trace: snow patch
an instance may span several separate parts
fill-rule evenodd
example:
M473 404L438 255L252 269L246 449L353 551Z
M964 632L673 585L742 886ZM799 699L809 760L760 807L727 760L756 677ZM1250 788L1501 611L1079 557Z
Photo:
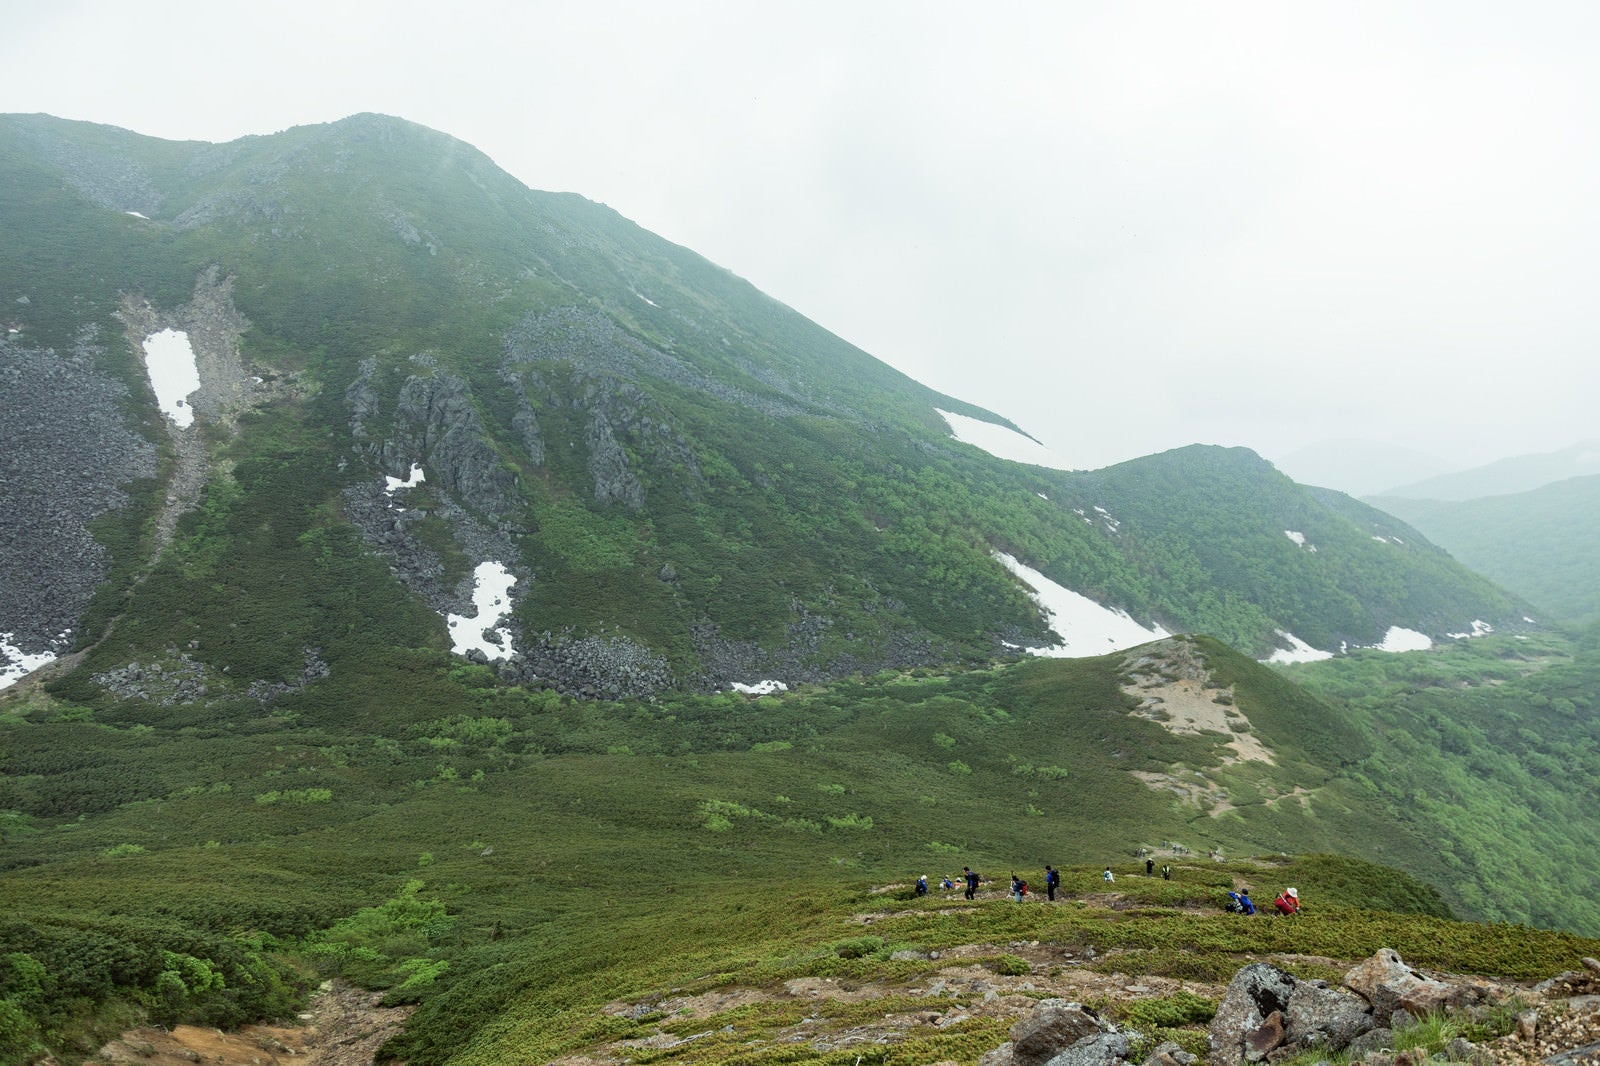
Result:
M1446 635L1453 639L1468 639L1487 635L1494 632L1494 626L1482 620L1474 620L1471 624L1471 632L1451 633Z
M475 649L491 659L508 659L515 653L509 629L495 626L510 612L510 592L516 582L515 578L500 562L486 561L476 567L474 573L474 614L470 616L446 614L454 652L462 656Z
M143 342L144 358L148 374L160 408L177 426L186 428L193 424L193 411L186 401L200 386L195 357L186 331L167 329L146 337Z
M385 475L386 492L391 497L398 489L414 487L422 483L425 479L423 468L418 464L414 463L410 469L408 481Z
M1089 657L1129 648L1171 635L1160 627L1145 628L1124 612L1103 606L1058 584L1005 553L995 553L995 557L1013 573L1031 587L1034 600L1046 613L1051 630L1063 640L1061 646L1029 649L1033 654L1049 657Z
M1390 652L1400 652L1430 650L1433 646L1431 638L1420 632L1392 625L1387 631L1384 640L1376 646L1379 650Z
M1298 531L1286 530L1283 532L1292 542L1310 552L1315 554L1318 550L1314 544L1309 544L1304 534Z
M788 687L784 682L770 679L750 684L735 682L731 683L731 688L736 692L752 695L764 695L786 691Z
M27 653L11 642L16 634L12 632L0 633L0 689L7 688L30 673L56 660L57 655L54 649L32 654ZM71 630L67 630L52 644L64 644L70 636Z
M1333 658L1333 653L1314 648L1287 631L1277 630L1277 636L1290 646L1277 649L1264 661L1270 663L1292 663L1318 661Z
M1070 470L1074 468L1063 459L1036 441L1008 427L935 408L949 426L952 434L957 440L978 448L996 457L1051 469Z

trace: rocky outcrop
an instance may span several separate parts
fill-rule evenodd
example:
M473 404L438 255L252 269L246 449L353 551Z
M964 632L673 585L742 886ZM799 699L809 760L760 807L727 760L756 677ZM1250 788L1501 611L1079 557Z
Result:
M103 353L93 330L86 332L71 351L33 348L0 334L0 546L0 635L11 633L8 643L29 654L64 651L109 566L108 554L89 530L95 518L128 505L132 482L157 475L157 449L135 429L127 414L131 398L127 386L97 368Z
M464 506L497 520L518 511L516 476L501 460L485 432L467 381L451 373L409 376L401 388L395 407L393 435L376 449L380 468L390 475L405 478L414 464L423 465L427 477L456 497Z
M1321 982L1303 981L1271 965L1256 963L1242 969L1234 976L1209 1028L1208 1037L1211 1061L1224 1063L1257 1062L1313 1049L1332 1052L1341 1049L1374 1025L1368 1004L1355 994L1332 989Z
M886 625L881 635L848 634L849 651L823 647L836 626L832 618L815 612L798 600L791 602L791 618L782 644L768 649L754 642L724 638L717 627L708 623L695 627L692 634L702 669L694 681L695 687L708 690L726 689L732 682L751 683L757 680L777 680L789 685L824 682L853 674L871 673L883 669L907 670L949 662L956 654L926 633ZM878 605L878 611L899 614L903 606L887 599Z

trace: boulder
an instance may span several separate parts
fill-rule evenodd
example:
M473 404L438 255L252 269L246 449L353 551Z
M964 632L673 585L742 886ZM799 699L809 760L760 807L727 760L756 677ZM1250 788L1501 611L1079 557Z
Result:
M1265 1024L1268 1018L1287 1009L1295 980L1291 975L1267 964L1258 963L1245 966L1233 978L1208 1030L1209 1056L1212 1062L1230 1064L1246 1061L1249 1036Z
M1106 1027L1094 1012L1079 1004L1057 999L1047 999L1041 1001L1028 1015L1013 1025L1010 1031L1013 1063L1017 1066L1042 1066L1084 1038L1101 1034Z
M1297 981L1291 993L1287 1014L1288 1026L1285 1042L1299 1049L1317 1048L1342 1049L1362 1034L1374 1028L1376 1022L1365 1000L1351 993L1328 987L1323 981Z
M1461 999L1448 984L1430 978L1406 965L1394 949L1384 948L1346 973L1342 983L1371 1004L1373 1016L1377 1023L1386 1025L1395 1011L1402 1008L1417 1017L1456 1004Z
M1211 1062L1222 1064L1283 1060L1308 1050L1332 1053L1340 1051L1375 1024L1365 1002L1355 995L1330 988L1321 981L1302 981L1273 966L1259 963L1244 967L1234 976L1207 1032Z
M1187 1051L1174 1041L1167 1041L1154 1048L1141 1066L1192 1066L1199 1061L1197 1056Z

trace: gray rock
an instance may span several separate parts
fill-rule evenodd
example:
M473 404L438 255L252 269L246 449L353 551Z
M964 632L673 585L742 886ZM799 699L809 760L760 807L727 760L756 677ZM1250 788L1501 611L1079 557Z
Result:
M1312 1049L1336 1053L1374 1025L1370 1014L1361 998L1328 987L1322 982L1304 982L1270 965L1257 963L1243 968L1235 975L1208 1030L1208 1045L1212 1062L1227 1063L1277 1061Z
M1394 1035L1392 1030L1382 1027L1374 1027L1356 1037L1346 1049L1352 1060L1360 1059L1373 1052L1393 1051Z
M1039 1066L1082 1039L1102 1032L1105 1026L1093 1012L1080 1004L1054 999L1042 1000L1026 1017L1013 1025L1010 1032L1014 1061L1020 1066Z
M1295 979L1286 973L1267 964L1257 963L1242 968L1233 978L1208 1029L1209 1058L1215 1063L1236 1063L1245 1061L1248 1035L1261 1027L1269 1016L1287 1010Z
M1008 1042L982 1054L978 1060L978 1066L1013 1066L1013 1045Z
M1289 1021L1286 1040L1298 1048L1319 1048L1342 1049L1358 1036L1374 1027L1375 1020L1365 1001L1356 995L1331 988L1321 981L1297 981L1291 995L1286 1017Z
M1182 1046L1172 1041L1167 1041L1154 1048L1141 1066L1192 1066L1199 1061L1199 1057L1182 1048Z
M1048 1060L1047 1066L1113 1066L1126 1060L1130 1049L1130 1039L1128 1034L1120 1032L1102 1032L1085 1038Z

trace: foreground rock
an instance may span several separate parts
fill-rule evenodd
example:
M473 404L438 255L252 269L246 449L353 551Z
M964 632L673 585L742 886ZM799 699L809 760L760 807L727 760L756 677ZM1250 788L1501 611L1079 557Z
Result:
M1227 1063L1273 1061L1306 1051L1336 1052L1348 1047L1355 1038L1376 1027L1370 1003L1356 994L1328 987L1324 981L1303 981L1275 967L1261 963L1249 965L1236 974L1208 1030L1208 1044L1211 1061Z
M1086 1006L1057 999L1046 999L1010 1029L1011 1041L981 1057L978 1066L1108 1066L1125 1060L1130 1048L1129 1035L1108 1024Z

